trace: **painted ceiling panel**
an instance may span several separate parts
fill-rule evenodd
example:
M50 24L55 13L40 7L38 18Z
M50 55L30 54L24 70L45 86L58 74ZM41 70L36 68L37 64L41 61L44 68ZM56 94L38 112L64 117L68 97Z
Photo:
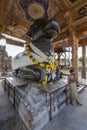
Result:
M9 0L12 1L12 4L11 4L8 2L8 6L10 6L10 9L9 14L6 10L6 4L2 4L7 1L5 0L1 0L0 3L0 7L3 13L3 15L0 15L0 19L2 19L2 23L0 24L0 28L4 31L2 32L13 36L16 37L26 40L27 39L26 34L30 26L36 19L41 18L49 19L53 18L57 20L59 23L61 30L63 33L67 31L68 23L69 16L68 15L66 20L66 15L68 14L69 10L71 14L73 19L73 23L72 24L76 25L75 22L75 21L85 17L87 16L87 2L86 0ZM78 28L76 28L75 26L73 27L77 29L75 30L82 30L80 27L81 24L80 23ZM3 21L4 16L6 16L7 19ZM87 23L85 23L86 25L84 26L83 27L83 31L84 29L85 31L85 26L87 25ZM5 23L5 26L2 24ZM84 22L83 20L83 24L84 24ZM3 29L1 28L4 27ZM6 20L6 24L5 22Z
M20 4L23 9L25 12L26 18L32 22L37 19L42 17L47 19L48 17L47 12L48 6L48 2L47 2L44 0L20 0Z

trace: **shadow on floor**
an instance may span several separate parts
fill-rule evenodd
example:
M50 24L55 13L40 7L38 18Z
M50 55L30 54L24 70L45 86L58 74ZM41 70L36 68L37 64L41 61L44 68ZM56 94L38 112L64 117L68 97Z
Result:
M80 106L74 105L70 105L70 104L65 107L54 119L53 117L53 120L46 125L42 130L86 130L87 128L87 88L85 88L85 90L81 93L79 94L79 98L80 102L84 105Z
M2 82L0 79L0 130L27 130L24 124L20 118L18 114L14 108L13 107L9 100L8 101L7 95L4 91L2 84Z

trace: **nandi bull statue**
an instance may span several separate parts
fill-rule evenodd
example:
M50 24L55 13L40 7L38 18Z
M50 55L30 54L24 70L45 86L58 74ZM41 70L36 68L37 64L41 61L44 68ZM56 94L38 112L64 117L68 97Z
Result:
M55 80L56 76L56 67L57 67L55 63L54 54L54 48L52 44L53 40L59 33L60 29L58 24L59 23L54 20L48 20L44 19L40 18L42 19L37 19L31 26L27 34L30 38L31 36L31 42L26 42L25 47L25 51L19 54L15 57L14 58L12 62L13 70L14 70L16 75L18 75L23 78L31 80L35 80L43 83L44 84L45 84L52 80Z

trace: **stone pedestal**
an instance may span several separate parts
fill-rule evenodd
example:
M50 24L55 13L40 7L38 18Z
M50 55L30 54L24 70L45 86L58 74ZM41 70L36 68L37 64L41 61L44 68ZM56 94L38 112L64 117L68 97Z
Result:
M50 120L50 97L48 93L46 97L46 93L44 93L41 89L41 87L48 87L46 86L39 86L38 83L32 83L32 82L27 85L28 86L18 87L16 88L15 103L16 110L17 110L21 118L29 130L41 130ZM52 117L54 117L59 112L63 109L66 103L65 100L66 102L66 97L64 91L64 89L60 89L60 90L56 92L53 94L52 95ZM54 86L56 85L60 87L60 85L62 85L66 83L67 81L64 79L60 79L60 80L53 84ZM10 93L9 98L11 101L12 103L13 101L13 97L12 99L13 95L14 97L13 92L10 88ZM52 84L51 86L52 87Z

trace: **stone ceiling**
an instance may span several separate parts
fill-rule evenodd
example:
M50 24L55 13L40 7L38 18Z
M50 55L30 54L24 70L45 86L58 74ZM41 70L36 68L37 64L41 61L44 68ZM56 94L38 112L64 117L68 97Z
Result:
M55 42L57 42L68 37L69 33L69 29L71 26L75 30L77 37L78 37L82 40L85 37L87 37L87 1L85 0L0 0L0 34L4 33L5 34L19 38L25 40L29 40L29 39L26 34L27 33L30 26L35 20L35 19L43 17L43 18L48 19L54 18L55 19L59 22L60 26L60 35L56 38Z

